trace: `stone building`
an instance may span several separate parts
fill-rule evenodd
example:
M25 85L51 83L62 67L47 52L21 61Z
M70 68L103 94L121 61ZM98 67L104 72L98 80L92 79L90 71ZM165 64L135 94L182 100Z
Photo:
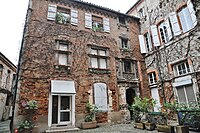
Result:
M199 10L200 3L196 0L191 1L189 0L140 0L127 11L127 14L134 16L140 17L140 34L139 36L141 53L142 53L144 57L148 75L151 93L152 97L157 100L157 105L155 109L157 112L164 101L168 102L175 99L180 103L194 103L198 101L199 95L200 82L199 78L200 66L200 44L199 19L200 15Z
M140 52L138 36L139 32L139 19L135 17L106 8L89 3L77 0L31 0L29 5L20 56L20 67L18 85L18 90L15 119L15 126L23 119L23 108L20 101L37 100L39 105L37 118L36 131L41 132L46 130L50 130L61 125L75 126L79 127L84 120L86 110L85 106L88 101L92 104L95 104L102 111L96 115L98 124L107 123L123 122L127 117L127 112L122 107L132 103L135 96L150 96L148 84L144 59ZM66 107L65 110L61 108Z
M15 77L16 71L16 66L0 52L0 121L4 121L8 120L11 114L12 99L13 89L13 82Z

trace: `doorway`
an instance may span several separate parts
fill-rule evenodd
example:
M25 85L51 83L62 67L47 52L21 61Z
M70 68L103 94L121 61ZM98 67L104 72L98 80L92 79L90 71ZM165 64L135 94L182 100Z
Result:
M131 106L134 101L134 97L136 96L135 91L133 88L130 88L126 90L126 104L127 102L128 106ZM128 107L128 110L130 111L131 121L132 119L133 111L129 109L131 108Z

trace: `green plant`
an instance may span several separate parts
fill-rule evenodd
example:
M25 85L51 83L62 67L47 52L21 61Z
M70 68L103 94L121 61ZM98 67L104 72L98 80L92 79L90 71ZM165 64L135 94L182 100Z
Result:
M30 121L28 120L24 120L26 121L21 122L19 126L18 127L19 131L22 131L26 129L27 130L32 130L34 128L34 124Z
M26 101L22 101L21 106L22 104L22 108L23 107L26 109L37 109L38 108L37 101L35 100L31 100L27 102Z
M156 102L155 100L144 97L145 98L135 97L134 99L134 103L130 106L130 110L134 111L133 112L133 116L132 114L133 120L135 120L135 122L140 122L142 117L146 114L144 113L148 113L153 111L153 107L154 107Z
M86 104L87 115L85 117L85 122L89 122L93 120L95 116L95 115L98 111L98 109L96 105L93 105L88 102Z

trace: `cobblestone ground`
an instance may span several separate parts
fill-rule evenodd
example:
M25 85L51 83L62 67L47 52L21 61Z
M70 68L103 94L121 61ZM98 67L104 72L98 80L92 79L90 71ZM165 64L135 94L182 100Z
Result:
M136 129L133 127L133 124L118 124L116 125L106 126L102 126L94 129L82 130L82 129L75 133L159 133L156 130L152 131L151 131Z
M93 129L82 130L82 129L78 131L74 132L71 133L160 133L156 131L158 130L150 131L137 129L133 127L133 124L116 124L118 125L104 126L103 126ZM194 132L190 131L190 133L200 133L198 132Z

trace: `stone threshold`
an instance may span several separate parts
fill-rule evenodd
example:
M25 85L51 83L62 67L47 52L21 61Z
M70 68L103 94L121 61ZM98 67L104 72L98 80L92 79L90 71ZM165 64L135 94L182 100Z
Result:
M52 127L47 130L46 129L46 133L53 133L66 132L75 131L79 131L80 129L76 127L72 126L60 126L56 127Z

